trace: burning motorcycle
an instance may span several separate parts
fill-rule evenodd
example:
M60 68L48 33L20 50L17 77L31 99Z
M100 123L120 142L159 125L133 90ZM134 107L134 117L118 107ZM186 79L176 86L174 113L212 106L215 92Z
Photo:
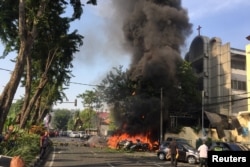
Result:
M123 149L125 150L129 150L133 144L134 143L130 140L128 140L124 145Z
M124 139L126 140L122 140L117 143L116 149L120 149L129 150L130 148L133 144L134 143L130 140Z
M124 147L125 143L128 141L126 140L122 140L118 142L116 146L116 149L120 149Z
M149 151L150 150L149 145L148 143L143 143L138 139L137 138L137 142L133 144L130 148L131 151Z

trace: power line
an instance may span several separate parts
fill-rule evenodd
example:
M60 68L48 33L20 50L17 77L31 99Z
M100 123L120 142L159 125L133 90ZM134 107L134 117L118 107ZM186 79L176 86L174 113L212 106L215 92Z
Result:
M12 70L1 68L0 69L1 70L11 72L12 72Z
M101 87L101 85L88 84L75 82L69 82L69 83L81 85L90 86L97 87ZM0 68L0 70L5 71L11 72L13 71L8 69L2 68Z
M100 85L88 84L75 82L69 82L69 83L81 85L89 86L98 87L103 87Z
M100 85L88 84L76 82L69 82L69 83L88 86L99 87L103 87ZM250 92L246 92L246 93L235 94L231 95L222 96L212 97L209 98L213 98L211 99L216 98L231 97L237 95L242 95L250 93ZM248 98L242 98L238 99L229 101L217 102L217 105L219 103L224 103L237 101L246 99ZM0 70L11 72L13 71L8 69L2 68L0 68ZM208 104L211 105L215 105L216 103L212 103L214 104Z
M97 87L95 86L101 87L101 85L88 84L75 82L68 82L74 84L75 84L88 86L92 86ZM0 70L5 71L11 72L13 71L8 69L2 68L0 68Z
M245 100L249 99L250 97L242 97L244 98L240 98L232 100L220 101L221 102L208 103L204 105L206 106L210 106L219 105L223 104L230 103L238 101Z

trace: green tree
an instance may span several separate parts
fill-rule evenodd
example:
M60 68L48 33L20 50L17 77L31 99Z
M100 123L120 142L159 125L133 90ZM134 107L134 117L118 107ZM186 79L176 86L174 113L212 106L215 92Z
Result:
M201 96L200 92L197 87L197 82L198 80L193 71L190 63L186 61L183 61L179 66L177 72L177 74L178 82L176 87L174 87L176 93L175 94L175 98L173 98L171 104L171 110L178 112L176 114L179 112L181 115L186 114L192 115L197 112L198 109L201 108Z
M113 67L112 69L102 81L100 85L97 89L98 92L100 92L102 100L109 104L113 104L118 103L124 101L127 97L132 95L135 89L135 87L133 87L133 84L129 78L129 76L128 71L123 71L123 66L118 66L120 67Z
M83 105L86 109L82 112L80 114L80 120L81 120L83 124L82 123L84 129L90 130L90 128L99 128L99 120L97 114L98 111L103 105L101 98L102 97L102 93L96 89L94 91L92 90L86 90L85 93L80 94L76 97L82 98L83 102L82 100Z
M89 108L84 109L81 113L80 111L80 120L81 118L83 125L82 123L82 128L86 130L89 130L91 128L96 128L96 117L97 117L96 113L93 109Z
M43 15L43 9L46 8L46 1L40 1L40 7L36 8L36 12L33 18L33 20L29 20L26 14L26 1L19 0L21 1L0 1L0 8L1 12L0 16L1 24L0 33L0 37L6 46L4 53L4 57L9 52L13 50L18 50L18 55L16 61L15 67L12 73L9 81L6 85L0 97L0 111L1 109L0 118L0 131L4 130L3 129L3 125L8 114L9 109L24 70L25 62L27 57L31 54L31 50L38 33L38 24L37 20L41 19ZM26 24L31 22L33 23L31 27L28 27Z
M8 114L8 116L10 116L14 118L16 118L19 112L20 111L23 104L23 99L20 99L18 100L14 103L12 103L10 110Z
M102 81L99 87L97 87L97 91L100 92L102 100L109 105L111 113L113 119L112 124L112 129L116 129L116 127L120 127L127 119L129 116L130 111L131 113L131 105L136 97L132 95L135 93L136 88L136 84L129 79L129 74L127 70L123 71L123 66L118 66L120 67L113 67L112 69Z
M67 125L68 129L69 130L73 130L74 126L74 120L72 114L70 119L71 120L69 120Z
M174 131L176 130L180 130L180 126L196 126L198 122L200 114L199 115L201 108L201 96L200 92L197 87L197 84L198 80L193 71L190 63L186 61L183 61L178 65L177 72L176 76L178 81L176 84L176 86L172 88L171 92L173 92L166 98L171 99L168 104L169 106L169 112L169 116L166 119L167 120L167 124L166 126L170 127L171 122L169 117L170 115L174 115L177 116L178 122L176 129L171 126L168 131L170 130Z
M55 9L49 9L46 16L44 26L40 26L40 29L43 30L38 37L39 43L35 43L33 52L31 56L31 60L33 65L32 70L29 74L32 76L31 81L27 79L26 83L32 81L32 85L30 84L29 91L31 88L31 91L27 92L25 97L32 95L27 104L27 106L23 105L21 127L24 127L26 121L34 105L41 95L47 84L49 87L54 86L58 89L53 89L59 91L61 86L68 83L72 75L70 68L73 68L72 62L73 58L73 54L78 51L79 46L81 46L83 37L76 32L78 31L73 31L72 33L68 33L70 23L76 18L71 18L59 17L64 13L64 9L59 7L61 5L48 5L57 8ZM61 99L53 99L54 101ZM52 105L53 102L48 105Z
M20 81L23 75L25 78L25 86L26 90L22 112L21 128L25 125L35 104L42 104L36 101L41 98L41 93L44 89L46 83L51 82L52 78L55 77L53 83L59 82L58 88L62 87L63 80L66 79L66 84L68 81L67 75L68 68L73 66L69 63L72 59L72 54L77 51L75 47L77 43L81 42L80 36L75 31L69 34L66 33L69 28L69 23L81 17L82 13L82 4L80 0L71 0L69 4L63 0L58 0L50 1L46 0L28 1L21 0L17 1L9 0L11 1L0 1L0 19L1 23L0 34L0 38L5 46L4 54L3 57L7 56L10 52L14 51L19 52L15 60L15 66L9 81L6 85L0 97L0 131L3 131L3 125L6 119L11 104ZM62 15L68 5L73 6L73 13L72 17L65 17ZM34 69L32 65L38 65L41 62L42 67ZM58 69L67 69L63 75L58 75L61 71ZM31 84L34 79L37 83L33 89ZM96 4L96 1L89 1L86 3ZM44 105L52 105L53 101ZM48 71L53 68L56 68L57 70ZM67 58L63 56L68 55L68 60ZM56 75L52 73L57 71ZM37 73L36 80L34 78ZM57 61L54 60L56 56ZM24 70L27 72L24 74ZM33 97L30 97L31 93Z
M123 71L121 65L119 68L115 68L107 75L98 88L98 91L102 93L102 98L111 108L111 114L114 119L115 126L130 129L134 132L137 130L139 132L154 131L156 136L160 125L159 121L154 121L159 119L160 111L163 110L163 127L170 127L170 115L194 115L200 105L200 100L199 91L196 90L197 79L192 71L190 64L185 61L179 61L176 66L176 72L174 77L159 85L157 81L153 81L150 79L145 79L139 78L135 81L130 80L129 71ZM159 78L156 79L160 82Z
M54 113L54 114L52 118L52 126L57 129L63 130L67 130L68 129L67 126L71 116L71 112L69 110L65 109L58 109L53 111Z
M77 97L82 99L83 100L82 102L84 107L92 109L96 109L97 110L101 108L102 106L101 96L100 91L99 93L96 89L95 91L91 90L86 90L85 93L79 94Z

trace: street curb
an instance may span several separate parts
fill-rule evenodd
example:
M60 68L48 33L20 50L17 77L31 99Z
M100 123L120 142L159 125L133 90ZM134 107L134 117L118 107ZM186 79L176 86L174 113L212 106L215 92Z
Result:
M46 160L51 152L52 152L53 148L53 146L52 146L50 147L48 148L50 149L47 149L44 155L44 158L41 160L40 161L39 155L35 157L35 158L31 163L30 161L29 165L26 166L29 167L41 167L46 161Z

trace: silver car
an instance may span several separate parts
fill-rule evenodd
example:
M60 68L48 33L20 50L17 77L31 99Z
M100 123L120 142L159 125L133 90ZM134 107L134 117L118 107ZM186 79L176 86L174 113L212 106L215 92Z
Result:
M197 150L187 143L177 142L177 146L179 151L179 156L178 161L189 162L187 163L194 164L199 163L199 154ZM160 146L158 152L157 150L157 155L160 160L169 160L165 158L169 150L169 147L168 149L170 142L168 141L164 141Z

